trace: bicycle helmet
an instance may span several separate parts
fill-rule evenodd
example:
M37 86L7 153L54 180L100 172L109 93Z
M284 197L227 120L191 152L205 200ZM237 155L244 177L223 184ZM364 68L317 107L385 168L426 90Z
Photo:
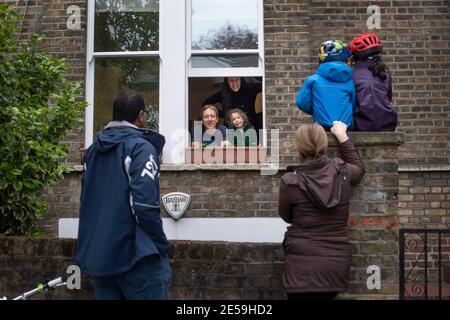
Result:
M343 42L339 40L329 40L324 42L320 45L319 52L319 58L320 62L340 61L344 61L349 58L351 54L347 45Z
M380 38L376 34L372 33L366 33L355 37L350 43L349 47L352 54L358 58L362 58L370 56L370 55L379 54L382 52L382 46Z

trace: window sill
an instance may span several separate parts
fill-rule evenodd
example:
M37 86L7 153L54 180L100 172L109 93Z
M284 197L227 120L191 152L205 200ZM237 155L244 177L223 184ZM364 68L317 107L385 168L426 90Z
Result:
M259 164L263 164L267 162L267 148L263 147L231 147L221 148L217 147L207 148L194 148L190 147L185 149L185 163L188 164L201 165L205 164L212 165Z
M196 171L201 170L222 171L226 170L235 171L249 171L272 170L277 170L280 168L277 166L269 163L263 164L239 164L233 163L235 164L161 164L161 172L182 171Z

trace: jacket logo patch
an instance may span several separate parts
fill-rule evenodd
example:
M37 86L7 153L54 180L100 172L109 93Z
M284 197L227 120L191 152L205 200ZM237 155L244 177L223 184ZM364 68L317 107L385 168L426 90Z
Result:
M141 174L141 177L143 177L146 175L147 175L154 180L158 170L158 167L156 162L154 159L153 155L150 155L149 160L146 164Z
M176 220L182 217L187 210L190 204L191 200L191 196L187 194L179 192L174 192L162 196L162 202L164 207L166 211L172 218Z

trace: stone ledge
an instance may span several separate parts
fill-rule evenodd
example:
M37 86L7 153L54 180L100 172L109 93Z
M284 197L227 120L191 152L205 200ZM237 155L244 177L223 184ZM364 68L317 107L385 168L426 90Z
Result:
M398 146L403 144L405 141L405 134L398 132L348 132L349 137L352 139L353 143L357 146L366 146L389 145L394 145ZM337 146L338 142L337 141L332 133L327 133L329 140L329 146Z
M70 168L70 173L73 172L83 172L83 165L77 164L69 164Z
M281 164L272 163L269 158L267 163L255 164L238 163L220 164L161 164L161 172L182 171L196 171L201 170L224 171L262 171L266 170L270 171L285 170L290 164L285 163ZM389 132L349 132L348 134L357 147L378 146L399 146L405 142L405 133ZM330 133L328 133L329 145L331 147L337 147L338 143L334 136ZM83 172L83 166L79 164L73 164L71 172ZM420 172L424 170L416 170Z
M444 165L399 165L398 171L401 172L422 172L441 171L450 171L450 165L446 164L442 164Z
M277 170L286 170L287 167L298 163L286 164L281 164L277 167L275 164L271 164L225 164L221 165L213 164L203 164L199 165L189 164L161 164L161 171L165 171L169 172L174 171L185 171L208 170L218 171L222 170L227 171L240 171ZM399 165L398 172L431 172L450 171L450 165ZM83 165L73 164L72 163L70 172L83 172Z

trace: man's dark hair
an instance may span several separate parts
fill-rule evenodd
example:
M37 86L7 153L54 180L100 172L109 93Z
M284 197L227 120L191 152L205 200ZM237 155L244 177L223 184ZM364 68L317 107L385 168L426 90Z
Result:
M118 95L115 100L113 104L113 121L127 121L133 123L137 118L140 112L141 111L145 110L145 103L143 98L139 95L137 91L131 90L122 90Z

